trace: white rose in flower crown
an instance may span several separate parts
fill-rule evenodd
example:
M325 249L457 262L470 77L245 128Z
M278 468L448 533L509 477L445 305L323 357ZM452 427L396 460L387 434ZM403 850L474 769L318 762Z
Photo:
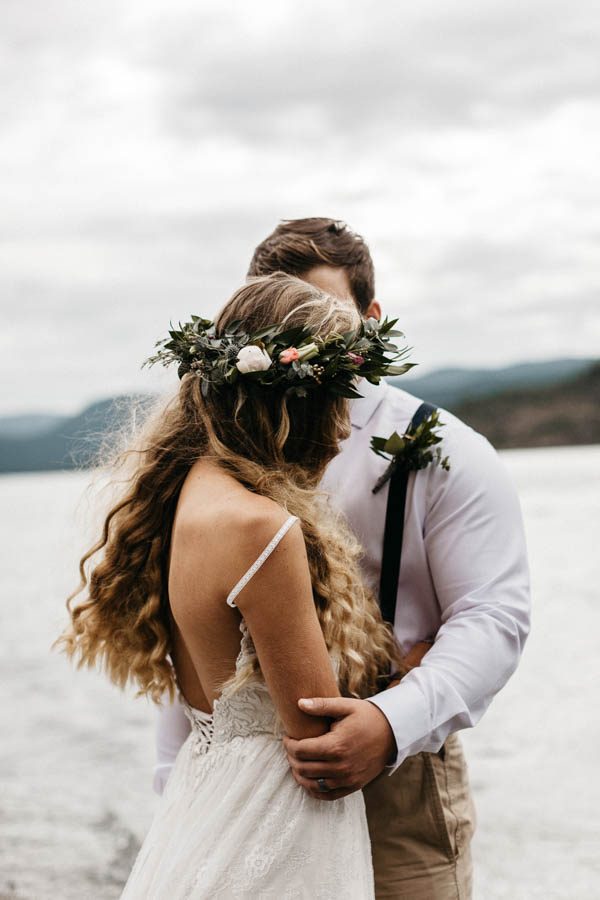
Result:
M264 371L270 368L272 361L268 353L256 345L249 345L242 348L237 355L236 368L243 374L260 371Z

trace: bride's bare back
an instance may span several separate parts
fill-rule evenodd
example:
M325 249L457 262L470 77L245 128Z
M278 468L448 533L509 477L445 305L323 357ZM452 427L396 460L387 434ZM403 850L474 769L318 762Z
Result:
M169 595L172 617L175 669L180 690L191 706L209 712L225 681L233 674L240 643L240 612L248 625L269 691L288 733L296 737L314 736L327 730L327 722L305 715L298 709L297 700L304 696L337 696L338 689L314 605L304 539L298 523L291 527L265 562L236 597L237 610L227 605L228 593L252 565L289 516L271 500L248 490L212 462L200 460L193 466L183 486L174 519L169 564Z

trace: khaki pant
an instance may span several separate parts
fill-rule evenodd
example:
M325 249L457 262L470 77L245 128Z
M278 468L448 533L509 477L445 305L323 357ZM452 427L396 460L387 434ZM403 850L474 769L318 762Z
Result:
M450 735L439 754L423 753L407 758L392 776L384 772L364 789L372 848L377 900L470 900L472 893L472 871L470 844L475 825L475 816L461 743L457 735Z

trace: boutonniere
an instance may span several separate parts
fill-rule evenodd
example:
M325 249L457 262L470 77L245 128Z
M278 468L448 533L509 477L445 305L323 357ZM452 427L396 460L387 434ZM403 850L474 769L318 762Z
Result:
M447 472L450 468L448 457L442 457L442 452L439 446L442 440L436 429L444 426L439 420L439 411L435 410L415 428L409 427L403 435L393 432L391 436L387 438L372 436L371 441L371 449L378 455L390 461L388 466L371 491L376 494L386 483L397 468L407 471L424 469L431 464L438 464Z

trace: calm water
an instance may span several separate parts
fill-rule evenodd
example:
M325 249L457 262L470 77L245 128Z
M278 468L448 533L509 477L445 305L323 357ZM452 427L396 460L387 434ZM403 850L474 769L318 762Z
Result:
M0 541L4 560L0 577L0 729L0 900L109 900L117 897L152 813L153 712L147 703L121 694L93 672L72 673L62 657L49 653L49 645L64 622L63 598L74 585L78 554L85 546L90 516L84 491L89 476L73 473L0 477ZM535 595L534 628L520 669L476 729L464 734L479 817L476 847L476 900L583 899L600 897L600 793L597 760L600 744L598 636L600 632L599 566L600 447L511 451L502 456L518 483L527 527Z

